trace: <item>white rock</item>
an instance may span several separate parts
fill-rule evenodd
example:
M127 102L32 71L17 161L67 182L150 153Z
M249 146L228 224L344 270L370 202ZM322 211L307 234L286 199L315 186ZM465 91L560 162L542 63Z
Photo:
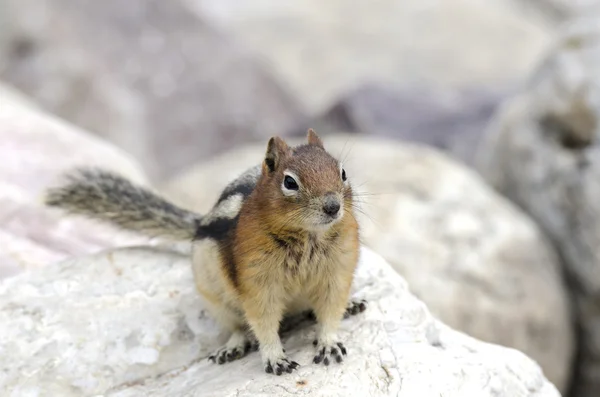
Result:
M0 84L0 222L0 278L13 275L25 269L33 269L69 256L87 253L114 245L145 240L122 233L117 233L112 229L82 219L66 218L57 211L50 211L41 204L42 192L66 170L78 165L96 165L114 170L140 183L146 183L146 178L130 156L118 149L42 111L17 92Z
M494 192L473 172L435 151L423 147L354 135L323 136L326 148L344 160L344 166L362 201L360 217L362 242L383 256L408 282L412 291L425 302L432 312L449 326L482 340L518 349L536 360L542 367L547 377L563 392L568 387L573 351L573 332L567 294L564 287L556 254L533 222L507 201ZM262 158L266 145L259 144L235 150L195 167L168 185L164 190L189 207L204 213L217 198L222 187L238 173Z
M302 364L297 373L278 377L264 373L258 353L253 353L239 361L219 366L205 360L207 352L219 346L225 337L202 309L202 302L195 291L188 259L172 252L143 247L109 251L92 256L73 259L3 281L0 286L0 387L6 396L141 396L247 396L251 395L378 396L465 396L550 397L561 396L556 388L546 380L537 364L518 351L484 343L452 330L433 318L424 304L410 294L403 279L388 266L382 258L367 249L363 249L353 295L370 300L368 311L343 321L341 335L349 350L348 360L342 365L323 366L311 364L313 326L309 324L291 332L284 339L284 344L292 358Z

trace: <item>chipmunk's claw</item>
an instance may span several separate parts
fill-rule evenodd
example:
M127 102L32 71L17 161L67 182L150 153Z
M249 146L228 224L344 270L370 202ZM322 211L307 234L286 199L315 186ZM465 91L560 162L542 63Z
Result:
M343 356L347 356L347 351L345 347L341 342L337 342L331 345L326 346L324 345L319 346L318 341L314 340L313 345L317 346L317 353L313 359L313 362L316 364L322 363L327 366L334 361L340 364L343 360Z
M234 333L224 347L208 357L208 360L220 365L240 359L250 353L250 352L257 351L259 346L257 341L249 338L245 335L241 333Z
M275 374L279 376L284 373L292 373L295 369L299 367L299 364L286 358L281 358L283 359L278 359L273 361L269 360L265 367L265 372L272 374Z
M344 314L344 318L347 318L353 315L356 315L360 313L365 311L367 307L367 301L363 299L363 300L358 301L354 300L350 301L348 305Z

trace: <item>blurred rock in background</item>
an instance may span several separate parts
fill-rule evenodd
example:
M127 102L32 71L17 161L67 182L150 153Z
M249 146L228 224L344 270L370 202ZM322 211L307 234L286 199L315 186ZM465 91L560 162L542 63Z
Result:
M197 0L198 10L204 15L209 15L225 29L232 32L264 59L278 76L288 84L312 117L311 124L324 133L342 130L373 134L426 143L449 151L467 162L471 160L473 144L478 141L486 121L502 99L519 85L549 44L557 15L547 12L548 7L532 6L526 2L501 0L484 2L475 0L353 2L351 8L344 0L332 0L324 4L318 0L282 2L267 0L246 2Z
M346 131L356 133L364 132L373 135L427 144L451 153L455 157L470 165L476 152L472 149L477 146L482 137L488 123L500 102L508 97L508 91L476 89L450 90L407 89L395 91L380 85L371 84L361 87L341 98L337 104L315 119L311 124L320 132Z
M524 9L538 13L546 17L549 23L562 22L570 18L575 17L579 14L584 13L590 8L596 6L599 2L595 0L516 0L505 0L509 2L519 3Z
M489 135L483 144L476 163L491 184L523 207L553 240L563 259L567 278L578 313L580 332L580 359L574 382L574 397L591 397L600 395L600 129L600 11L571 20L564 28L553 50L534 75L529 85L517 96L506 104L491 123Z
M550 39L551 29L544 21L525 16L520 7L514 6L504 0L485 1L475 0L354 1L350 7L345 0L331 0L324 3L318 0L301 0L282 2L276 0L234 1L195 0L199 12L206 15L239 38L268 62L275 74L292 87L292 91L312 114L317 113L337 102L340 97L366 83L377 83L396 88L418 88L450 90L455 88L489 86L500 87L517 82L529 71L544 50Z
M122 232L117 232L112 228L77 217L66 217L58 211L49 211L42 203L43 191L50 185L57 182L60 174L75 166L92 164L113 170L139 183L147 182L141 167L125 152L39 109L27 99L10 89L0 85L0 211L0 280L28 270L38 269L56 261L122 244L147 243L147 239Z
M386 125L386 135L440 144L440 132L418 129L425 111L432 126L447 123L449 112L461 119L460 124L477 134L481 121L480 106L489 109L528 72L549 41L551 29L545 19L522 12L522 7L502 0L483 2L475 0L357 1L349 8L347 1L252 1L176 0L168 2L139 0L91 2L83 0L0 0L4 20L0 27L0 77L23 91L49 110L118 144L139 159L153 179L164 179L199 160L205 159L238 143L264 140L271 134L296 134L329 110L360 99L362 86L374 84L386 90L379 98L391 108L411 102L414 92L426 91L408 105L421 110ZM376 125L358 122L355 128L363 132ZM451 110L446 107L456 98Z
M241 142L268 138L271 134L284 133L294 128L302 118L302 112L284 88L253 55L228 34L213 27L208 19L191 11L186 1L135 0L124 2L117 0L94 2L82 0L0 0L0 5L6 21L0 28L0 77L34 98L49 110L116 143L137 157L153 179L167 176L184 166Z

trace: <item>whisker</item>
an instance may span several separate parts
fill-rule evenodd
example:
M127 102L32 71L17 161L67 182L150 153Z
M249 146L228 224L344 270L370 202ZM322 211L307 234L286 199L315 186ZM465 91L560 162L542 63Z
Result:
M347 138L337 158L343 163L345 161L341 160L343 153L350 138Z
M350 203L349 206L351 209L363 215L375 225L378 229L382 229L383 227L382 226L373 216L366 212L364 210L353 203Z
M344 157L342 161L344 163L345 163L353 148L356 142L357 141L353 141L351 144L351 145L347 153Z

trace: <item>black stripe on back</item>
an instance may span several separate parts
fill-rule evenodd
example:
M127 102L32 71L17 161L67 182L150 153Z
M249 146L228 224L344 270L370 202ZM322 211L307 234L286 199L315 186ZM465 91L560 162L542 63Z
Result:
M224 190L221 194L215 206L218 206L222 202L226 200L230 197L237 194L242 194L244 200L251 194L254 189L256 185L255 183L245 183L237 185L233 185Z
M237 269L233 253L233 243L235 230L240 216L237 216L231 219L227 218L219 218L207 225L200 225L196 231L195 240L209 238L216 241L218 245L220 255L226 269L231 282L237 289L238 285L238 278Z

